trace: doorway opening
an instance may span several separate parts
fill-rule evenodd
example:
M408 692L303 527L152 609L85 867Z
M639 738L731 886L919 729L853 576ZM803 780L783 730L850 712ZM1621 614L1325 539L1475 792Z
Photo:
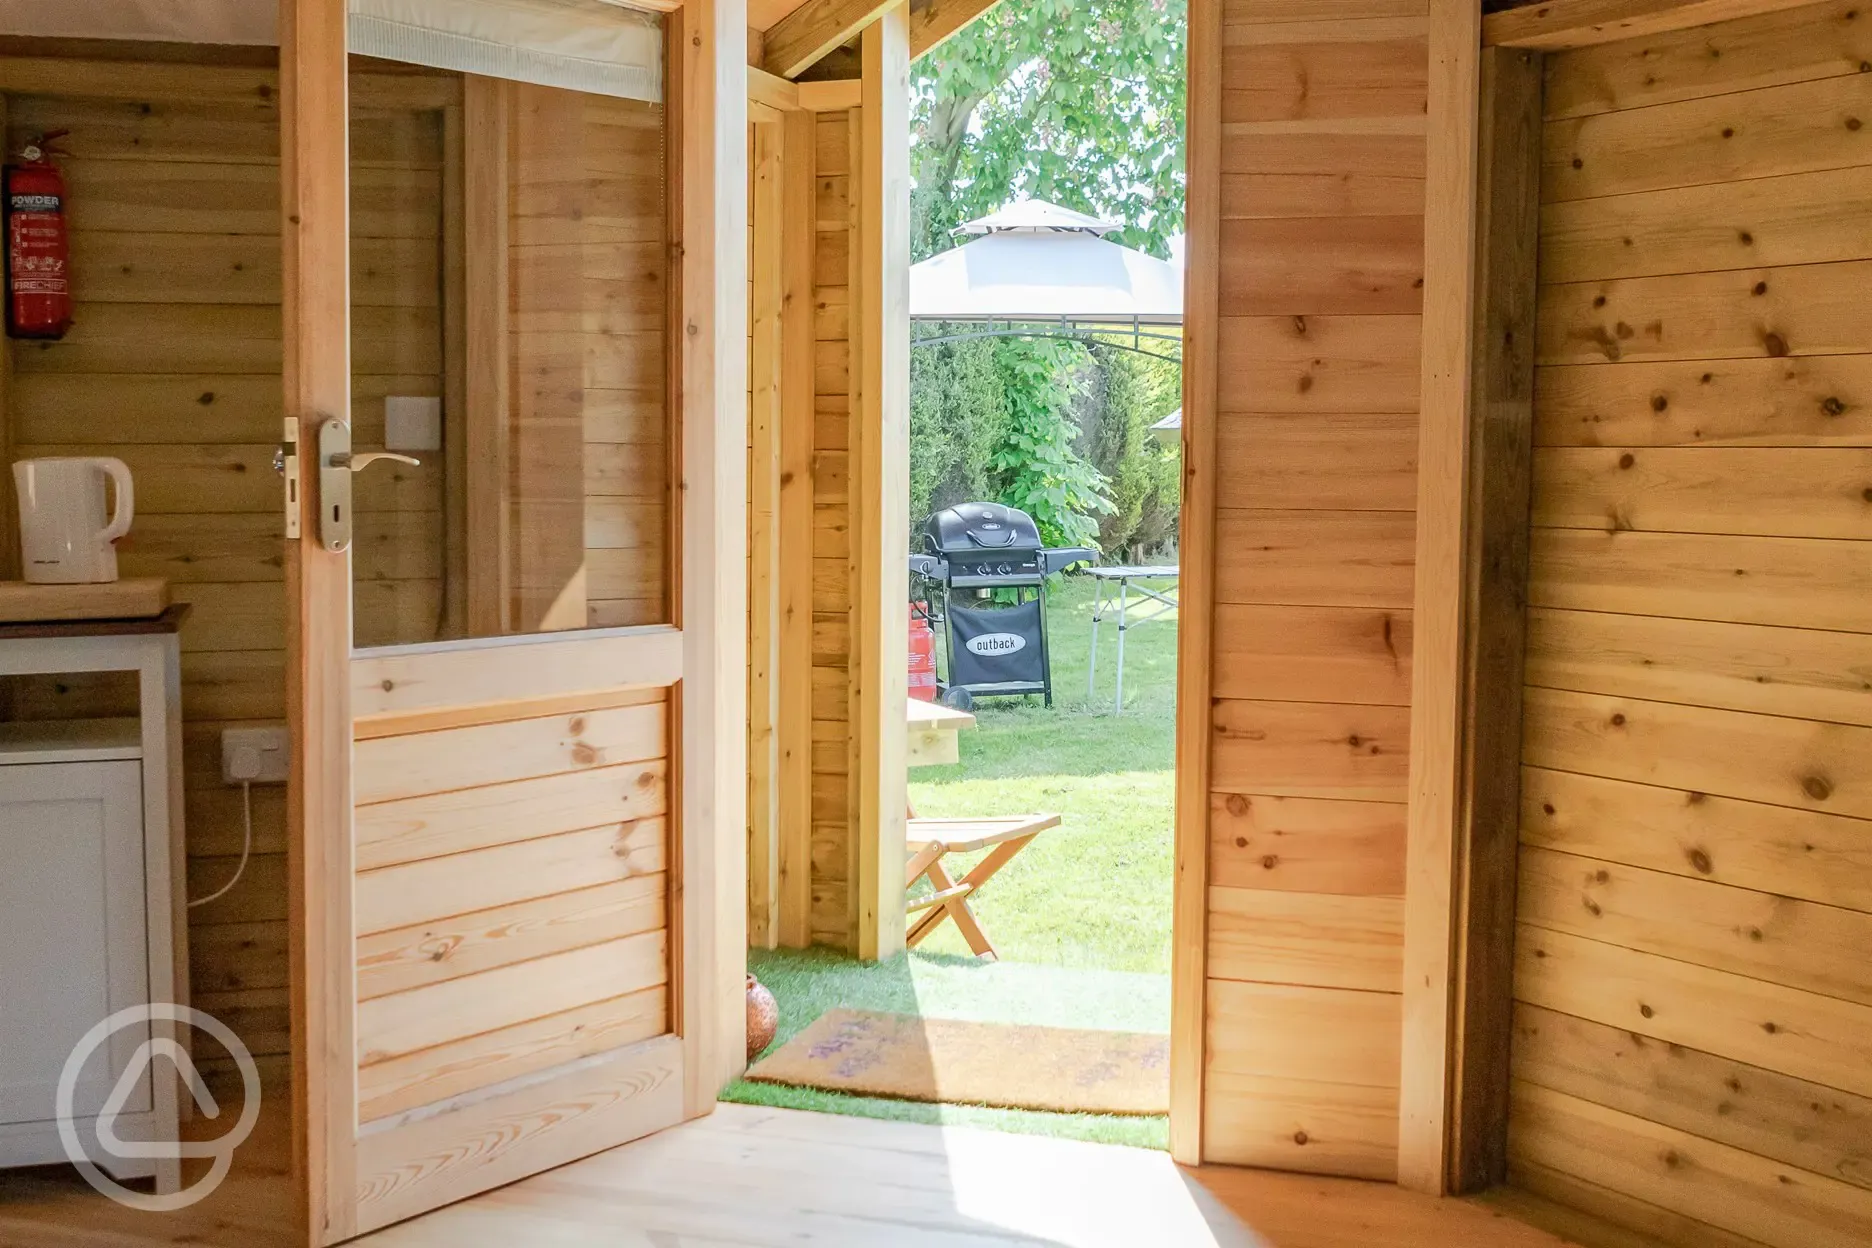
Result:
M908 383L898 458L879 481L878 418L864 391L867 273L865 123L842 114L814 113L811 447L789 461L785 394L762 396L762 122L754 115L751 615L750 970L775 997L777 1034L729 1100L919 1121L954 1122L1160 1148L1167 1144L1178 553L1184 5L1009 0L909 67L909 236L895 275L908 312L898 326ZM780 637L771 691L762 684L763 605L785 630L790 571L787 466L810 463L810 638L804 800L788 806L789 677ZM866 750L865 649L906 696L891 709L901 746ZM764 569L762 419L776 420L773 565ZM870 950L872 906L902 925ZM771 196L784 223L790 144ZM890 552L863 549L873 527L891 528ZM770 805L757 773L768 757L776 770ZM789 919L789 888L804 894L805 917ZM784 231L774 267L785 290ZM788 854L800 818L810 834ZM801 82L802 100L831 85Z

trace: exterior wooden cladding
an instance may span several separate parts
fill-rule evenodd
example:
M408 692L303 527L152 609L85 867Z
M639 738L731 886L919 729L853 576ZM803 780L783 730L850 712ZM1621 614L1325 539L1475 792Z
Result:
M815 623L813 612L815 540L815 377L817 210L817 122L812 112L792 111L783 120L781 395L779 529L778 727L778 942L789 947L806 947L812 940L814 809L813 686L816 672Z
M1552 54L1548 64L1540 228L1540 319L1533 419L1533 485L1508 1162L1510 1182L1672 1245L1844 1246L1872 1241L1872 978L1863 955L1872 937L1872 813L1863 780L1872 756L1862 666L1872 620L1866 589L1865 470L1863 362L1872 357L1872 329L1822 292L1872 258L1861 196L1843 189L1872 165L1861 133L1866 21L1848 5L1825 4Z
M814 327L811 577L811 828L810 938L813 942L856 951L855 836L854 771L849 749L852 652L850 626L852 595L848 565L851 549L850 449L853 389L850 294L854 279L856 221L852 197L852 155L856 133L855 110L813 114L815 153L813 293Z
M1214 1161L1390 1179L1397 1175L1404 840L1413 633L1411 608L1420 325L1428 10L1423 3L1388 4L1356 18L1329 4L1192 6L1191 300L1199 300L1204 240L1214 238L1214 321L1193 301L1186 415L1186 534L1214 525L1213 641L1193 629L1180 654L1184 713L1179 755L1179 934L1206 929L1200 1157ZM1206 911L1190 904L1190 849L1207 855ZM1194 960L1178 964L1179 1024L1195 1021L1186 987ZM1187 1096L1197 1080L1177 1074L1172 1095ZM1188 777L1207 773L1207 793L1191 793Z

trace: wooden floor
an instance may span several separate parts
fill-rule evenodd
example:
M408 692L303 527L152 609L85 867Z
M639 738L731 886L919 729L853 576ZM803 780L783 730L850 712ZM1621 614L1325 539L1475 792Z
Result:
M711 1117L514 1185L357 1241L371 1248L1001 1248L1016 1245L1092 1248L1556 1248L1565 1242L1480 1205L1419 1197L1390 1186L1220 1168L1180 1171L1161 1153L966 1129L883 1122L725 1104ZM228 1182L205 1204L178 1215L137 1214L102 1201L66 1171L50 1170L0 1175L0 1247L11 1248L136 1248L180 1244L233 1248L270 1248L287 1243L286 1134L277 1119L263 1123Z

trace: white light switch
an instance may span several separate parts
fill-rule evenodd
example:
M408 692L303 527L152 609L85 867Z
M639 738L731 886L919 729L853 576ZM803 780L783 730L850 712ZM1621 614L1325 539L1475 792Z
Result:
M390 396L385 399L385 450L406 452L442 450L441 398L434 397Z

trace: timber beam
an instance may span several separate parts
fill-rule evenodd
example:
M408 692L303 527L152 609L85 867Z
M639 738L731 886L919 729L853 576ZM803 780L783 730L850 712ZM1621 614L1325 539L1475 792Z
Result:
M912 0L910 8L910 54L913 61L945 41L997 5L1001 0Z
M794 78L862 31L882 12L892 7L898 0L808 0L805 4L777 22L765 33L762 68L782 78Z
M856 55L845 48L887 5L873 0L809 0L761 35L757 70L786 79L799 78L811 69L814 78L855 81L859 76ZM913 61L941 44L995 7L1001 0L911 0L909 20L910 57Z
M1485 46L1515 47L1551 52L1652 35L1803 6L1812 0L1542 0L1488 14L1482 20L1482 41Z

